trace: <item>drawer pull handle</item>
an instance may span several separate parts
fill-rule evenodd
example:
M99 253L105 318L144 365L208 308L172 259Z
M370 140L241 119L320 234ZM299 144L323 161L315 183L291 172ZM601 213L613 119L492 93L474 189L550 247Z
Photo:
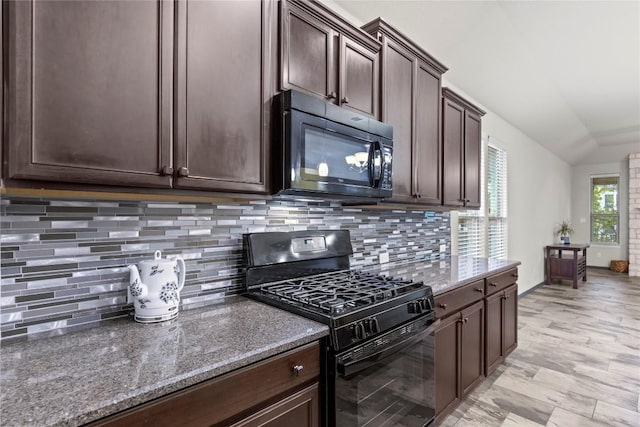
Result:
M304 368L304 366L302 365L295 365L294 367L293 365L292 371L295 376L300 376Z
M498 285L496 284L498 283L492 282L491 281L490 286L495 287Z
M447 308L447 304L445 303L440 303L439 306L440 308L445 309Z
M463 323L467 323L468 322L468 318L463 318Z
M475 288L475 291L482 293L483 293L484 290L481 288Z
M511 276L517 279L519 277L518 274L511 274Z

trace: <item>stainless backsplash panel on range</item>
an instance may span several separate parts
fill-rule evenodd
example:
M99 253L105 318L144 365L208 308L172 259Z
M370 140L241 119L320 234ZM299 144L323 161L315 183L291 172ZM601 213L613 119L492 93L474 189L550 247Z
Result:
M248 232L297 230L331 228L350 230L353 244L352 267L377 263L380 253L388 253L391 263L419 257L437 259L450 254L450 232L449 213L351 208L328 202L250 201L241 204L119 201L82 201L51 199L3 198L0 203L1 212L0 313L2 338L65 328L130 314L132 306L125 303L129 274L126 266L152 256L155 250L162 250L163 256L180 254L187 263L186 284L181 294L183 308L192 308L212 303L223 296L241 293L245 282L242 273L242 234Z

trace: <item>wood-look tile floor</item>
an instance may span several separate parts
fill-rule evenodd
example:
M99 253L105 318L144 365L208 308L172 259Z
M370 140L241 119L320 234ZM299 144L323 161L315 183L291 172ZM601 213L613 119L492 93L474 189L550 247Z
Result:
M589 268L587 273L588 281L579 283L579 289L571 289L571 282L555 282L537 289L519 300L518 347L494 373L462 402L458 409L442 422L442 426L450 427L479 426L556 426L560 427L619 426L640 427L640 279L602 269Z

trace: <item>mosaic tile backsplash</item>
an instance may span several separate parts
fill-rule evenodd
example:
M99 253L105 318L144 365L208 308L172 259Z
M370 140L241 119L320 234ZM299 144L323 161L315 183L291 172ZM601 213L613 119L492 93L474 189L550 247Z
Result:
M354 251L351 261L352 266L362 266L378 262L379 254L387 252L391 262L423 258L437 259L450 255L450 231L449 214L418 211L366 209L342 206L335 202L249 201L241 204L119 201L87 201L16 198L3 198L0 202L1 216L0 325L2 338L56 330L128 315L132 312L132 306L126 303L126 291L129 281L128 265L152 257L155 250L162 250L163 255L182 255L187 265L186 283L182 293L182 310L209 304L226 295L242 293L244 285L242 266L242 234L248 232L279 231L314 229L350 229Z

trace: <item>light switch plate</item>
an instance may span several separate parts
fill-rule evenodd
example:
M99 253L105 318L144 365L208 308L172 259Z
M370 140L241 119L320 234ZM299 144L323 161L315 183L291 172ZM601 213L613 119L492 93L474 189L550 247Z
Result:
M379 262L383 264L389 262L389 254L386 252L379 254Z

